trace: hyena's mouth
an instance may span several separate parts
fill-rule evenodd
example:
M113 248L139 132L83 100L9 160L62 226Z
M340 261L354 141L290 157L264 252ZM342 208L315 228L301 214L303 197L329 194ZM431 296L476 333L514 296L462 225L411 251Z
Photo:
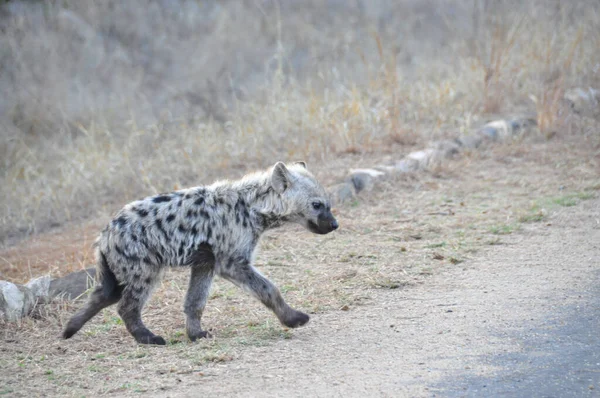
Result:
M330 221L321 220L317 223L311 220L308 220L308 229L312 232L318 234L327 234L333 231L338 228L338 224L335 219Z

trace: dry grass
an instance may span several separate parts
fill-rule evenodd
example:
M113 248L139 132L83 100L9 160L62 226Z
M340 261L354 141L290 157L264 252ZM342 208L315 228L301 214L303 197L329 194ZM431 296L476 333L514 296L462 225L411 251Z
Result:
M1 90L12 93L0 100L0 128L2 132L0 175L0 241L9 242L30 232L110 213L124 202L143 195L211 181L214 177L235 176L281 159L305 159L320 165L343 153L362 155L388 149L389 144L412 145L473 128L493 114L515 112L536 114L544 134L550 136L567 124L560 107L563 90L574 85L599 85L597 49L600 44L598 5L595 1L564 2L462 1L347 2L202 2L152 3L141 8L138 2L51 1L47 2L12 2L2 5L0 46Z
M502 233L528 234L527 226L518 217L534 208L543 207L549 216L569 205L598 195L598 158L590 155L600 150L600 139L597 134L579 134L537 143L533 137L526 140L527 151L519 144L502 146L485 153L475 153L450 163L436 172L392 178L382 183L377 191L364 193L357 201L336 209L342 228L333 235L317 236L295 227L271 232L262 240L256 266L277 284L291 304L318 317L325 312L348 311L370 302L373 289L404 289L409 294L412 285L426 283L428 277L446 267L473 267L478 262L469 261L491 244L502 244L503 235L495 232L496 227L510 225L515 227ZM217 279L203 320L215 337L193 345L184 337L183 299L187 283L187 272L175 271L169 273L145 311L145 319L150 327L169 341L168 347L143 347L135 345L112 307L95 318L72 340L58 340L59 331L69 316L80 304L56 302L42 307L37 319L27 318L16 324L1 324L0 366L5 370L1 392L17 396L46 394L75 396L108 394L135 395L142 392L163 393L176 385L182 374L191 374L199 378L216 376L224 364L237 360L252 347L271 346L279 341L312 334L310 325L298 331L282 328L270 312L230 283ZM367 163L385 161L385 157L371 157L362 160ZM557 159L565 166L556 169ZM347 162L356 162L348 156Z

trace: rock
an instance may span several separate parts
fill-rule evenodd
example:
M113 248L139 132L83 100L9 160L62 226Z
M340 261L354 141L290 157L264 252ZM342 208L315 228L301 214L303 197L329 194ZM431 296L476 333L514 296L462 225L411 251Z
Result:
M49 289L51 281L51 277L48 275L33 279L25 285L32 293L36 298L43 298L47 297L49 293Z
M398 171L394 166L384 165L378 165L380 166L376 166L375 169L384 173L387 174L393 173Z
M328 189L331 195L332 199L334 205L338 205L355 197L356 195L355 189L353 184L349 182L345 182L333 186Z
M435 149L430 148L424 150L413 152L408 154L405 159L413 160L417 162L417 169L422 170L426 169L430 164L440 158L441 154Z
M512 124L505 120L497 120L488 123L481 128L477 133L484 136L484 137L492 139L494 141L503 140L513 135Z
M395 169L399 172L403 173L414 172L418 170L419 168L419 163L417 160L408 158L404 158L395 164Z
M457 141L462 147L469 149L475 149L479 147L482 143L483 139L482 135L467 135L458 138Z
M0 316L7 321L15 321L29 314L37 302L37 298L33 294L27 287L6 281L0 281Z
M479 134L485 138L489 139L493 141L498 141L500 137L499 131L495 127L489 126L485 126L477 132Z
M455 140L445 140L441 141L433 142L432 148L439 152L440 156L447 159L452 158L459 153L461 149L461 145Z
M514 135L527 133L528 132L537 126L537 121L532 118L523 118L521 119L515 119L510 121L511 126L513 134Z
M374 180L386 174L384 172L373 169L355 169L350 171L349 180L354 186L356 193L358 193L364 190L372 187Z
M49 297L54 298L52 297L60 296L67 299L77 299L84 295L85 292L95 284L95 278L96 272L95 268L89 268L69 274L64 277L55 279L50 282L49 289Z
M575 112L591 117L600 116L600 91L590 87L586 89L580 88L574 88L565 92L564 97L566 101Z

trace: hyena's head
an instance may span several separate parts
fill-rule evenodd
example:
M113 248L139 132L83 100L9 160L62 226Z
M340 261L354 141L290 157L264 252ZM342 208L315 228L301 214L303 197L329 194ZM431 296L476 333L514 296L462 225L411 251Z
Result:
M287 204L289 220L301 224L311 232L319 234L326 234L335 230L339 226L337 221L331 212L331 207L329 197L326 191L319 183L313 175L307 170L306 163L302 162L296 162L287 166L283 162L278 162L273 168L271 179L271 183L274 189Z

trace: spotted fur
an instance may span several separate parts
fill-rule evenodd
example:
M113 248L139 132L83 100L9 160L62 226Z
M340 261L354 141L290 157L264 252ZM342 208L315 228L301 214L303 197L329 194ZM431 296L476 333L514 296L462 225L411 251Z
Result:
M167 267L191 266L191 277L184 307L187 334L191 341L207 336L200 323L213 277L217 274L250 292L275 313L281 323L289 327L298 327L308 322L309 316L293 309L285 302L278 289L252 266L253 258L259 239L264 232L288 222L300 223L314 233L326 234L339 227L331 212L328 195L302 162L286 165L280 162L266 171L248 175L237 181L221 181L208 186L196 187L150 197L130 203L123 208L105 228L96 242L98 263L98 284L85 307L72 317L63 333L63 338L69 338L103 308L118 302L118 311L128 330L139 343L165 345L164 339L152 333L142 322L141 313L145 303Z

